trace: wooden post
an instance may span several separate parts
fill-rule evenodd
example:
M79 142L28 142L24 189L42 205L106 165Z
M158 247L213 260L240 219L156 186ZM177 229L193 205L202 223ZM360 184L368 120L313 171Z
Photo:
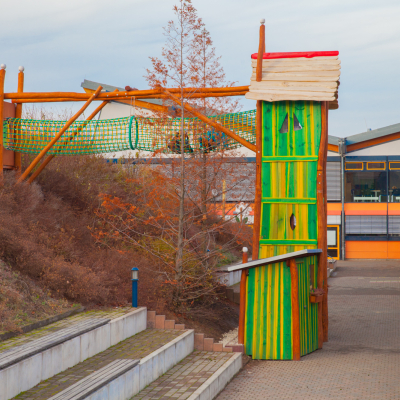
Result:
M243 247L242 252L243 252L242 255L242 263L244 264L248 262L248 249L247 247Z
M32 183L33 181L42 171L50 162L56 155L49 155L29 178L27 183ZM90 121L91 120L100 112L105 105L109 103L109 101L104 101L98 106L86 120L86 121ZM71 140L83 129L83 126L78 128L75 132L64 141L64 143L66 143Z
M18 83L17 90L18 94L23 92L24 84L24 67L20 65L19 69L18 78ZM21 153L15 152L14 153L14 163L18 176L21 172L22 164L21 156ZM17 118L21 118L22 116L22 103L17 103L16 108L15 117ZM17 136L14 140L18 140Z
M1 183L3 176L3 125L4 95L4 87L5 75L6 71L5 70L6 67L3 63L0 67L0 183Z
M298 272L296 263L295 259L290 259L289 263L290 267L291 279L291 293L292 315L292 329L293 351L293 360L300 361L300 332L299 309L299 303L298 280Z
M327 163L328 141L328 124L329 102L324 102L325 113L322 114L322 124L321 128L325 130L326 145L324 151L323 178L324 186L323 184L324 202L324 230L325 234L324 239L325 245L324 249L325 253L325 267L323 270L323 288L325 292L322 303L322 313L323 335L323 341L328 343L328 328L329 324L328 317L328 291L327 260Z
M326 120L327 112L327 102L322 102L321 107L321 137L318 157L317 172L317 202L318 224L318 246L322 251L319 256L317 284L319 289L324 287L324 277L327 273L327 218L325 205L324 190L325 181L324 172L324 166L326 162L327 146L328 144ZM322 349L321 336L322 333L322 340L324 340L328 333L324 331L327 327L324 323L323 306L323 302L318 304L318 314L319 318L322 318L322 323L318 322L319 330L319 345ZM322 327L322 332L320 332L320 327Z
M226 134L230 137L251 150L255 151L256 147L252 144L234 133L220 124L212 121L207 117L201 113L197 111L192 107L186 103L184 103L183 106L186 110L207 124L212 126L218 131L220 131ZM175 102L182 107L181 101L176 96L171 93L166 89L163 89L166 94Z
M242 271L240 285L240 306L239 317L238 338L238 344L244 344L244 340L245 320L246 298L246 289L247 277L248 271L244 269Z
M101 91L103 87L99 86L95 93L88 99L84 105L64 126L59 132L46 146L33 161L29 166L19 178L17 182L18 183L23 181L33 169L47 153L54 144L59 140L62 135L72 124L86 109L94 99Z
M223 180L223 184L222 201L222 209L223 221L225 221L226 211L226 182L227 181Z
M256 119L256 179L255 196L254 213L253 234L252 255L252 259L255 260L259 258L259 246L261 223L261 207L262 185L261 178L262 156L262 101L258 100L257 102ZM256 81L262 81L262 61L265 50L265 20L261 20L261 23L259 35L259 45L256 72Z

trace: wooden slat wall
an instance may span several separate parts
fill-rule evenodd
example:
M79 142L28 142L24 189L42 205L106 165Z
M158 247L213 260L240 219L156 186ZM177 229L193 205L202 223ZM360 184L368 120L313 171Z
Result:
M310 303L309 299L310 295L310 266L314 264L314 282L317 283L317 255L296 260L298 269L299 289L299 301L300 323L300 352L301 356L308 354L318 349L318 304L314 303Z
M263 359L286 360L292 359L291 292L291 286L290 269L283 262L261 267L250 269L247 281L247 292L245 330L245 348L246 354L251 355L253 359Z
M270 102L263 102L263 134L262 199L262 222L260 242L260 252L266 257L285 253L287 249L296 247L296 251L307 248L316 248L317 244L316 174L317 166L317 160L321 131L321 103L301 101ZM288 133L279 132L287 115L288 117ZM290 229L290 217L293 212L297 223L295 230ZM302 129L295 131L293 125L293 114L298 120Z

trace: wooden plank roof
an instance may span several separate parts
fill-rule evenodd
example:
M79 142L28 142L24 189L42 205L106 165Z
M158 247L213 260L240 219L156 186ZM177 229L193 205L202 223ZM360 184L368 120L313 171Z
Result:
M219 272L230 272L257 267L273 263L285 261L290 259L295 258L306 256L310 256L322 253L322 249L307 249L288 253L272 257L251 261L247 263L228 266L223 267L217 270Z

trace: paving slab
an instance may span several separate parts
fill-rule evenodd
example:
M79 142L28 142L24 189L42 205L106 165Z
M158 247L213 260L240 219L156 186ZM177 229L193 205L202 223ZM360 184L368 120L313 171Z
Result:
M16 396L15 399L34 400L46 400L94 372L119 359L141 359L147 356L154 351L186 332L181 330L166 330L146 329L108 349L66 370L39 384L31 389Z
M250 361L217 398L219 400L252 399L306 399L310 398L329 399L400 399L400 260L353 261L339 262L335 276L329 279L329 342L325 343L323 349L302 357L300 361Z
M134 400L151 400L149 399L165 400L169 399L180 400L187 399L222 366L235 355L231 353L198 351L195 351L162 376L153 382L131 399Z
M72 325L80 323L86 320L95 318L106 319L114 319L122 316L136 309L135 308L129 307L122 307L120 308L114 308L98 310L92 310L83 312L61 320L46 326L6 340L0 341L0 352L11 348L15 346L19 346L25 344L49 334L65 328L70 328Z

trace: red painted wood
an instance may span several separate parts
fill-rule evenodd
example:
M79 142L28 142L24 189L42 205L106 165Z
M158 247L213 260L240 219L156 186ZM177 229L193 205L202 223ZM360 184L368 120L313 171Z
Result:
M313 51L309 52L286 52L268 53L264 53L263 58L264 59L269 59L292 58L298 58L303 57L307 58L320 57L325 56L323 57L332 56L337 56L339 55L339 51ZM251 55L252 60L253 59L257 59L258 53L255 53Z

